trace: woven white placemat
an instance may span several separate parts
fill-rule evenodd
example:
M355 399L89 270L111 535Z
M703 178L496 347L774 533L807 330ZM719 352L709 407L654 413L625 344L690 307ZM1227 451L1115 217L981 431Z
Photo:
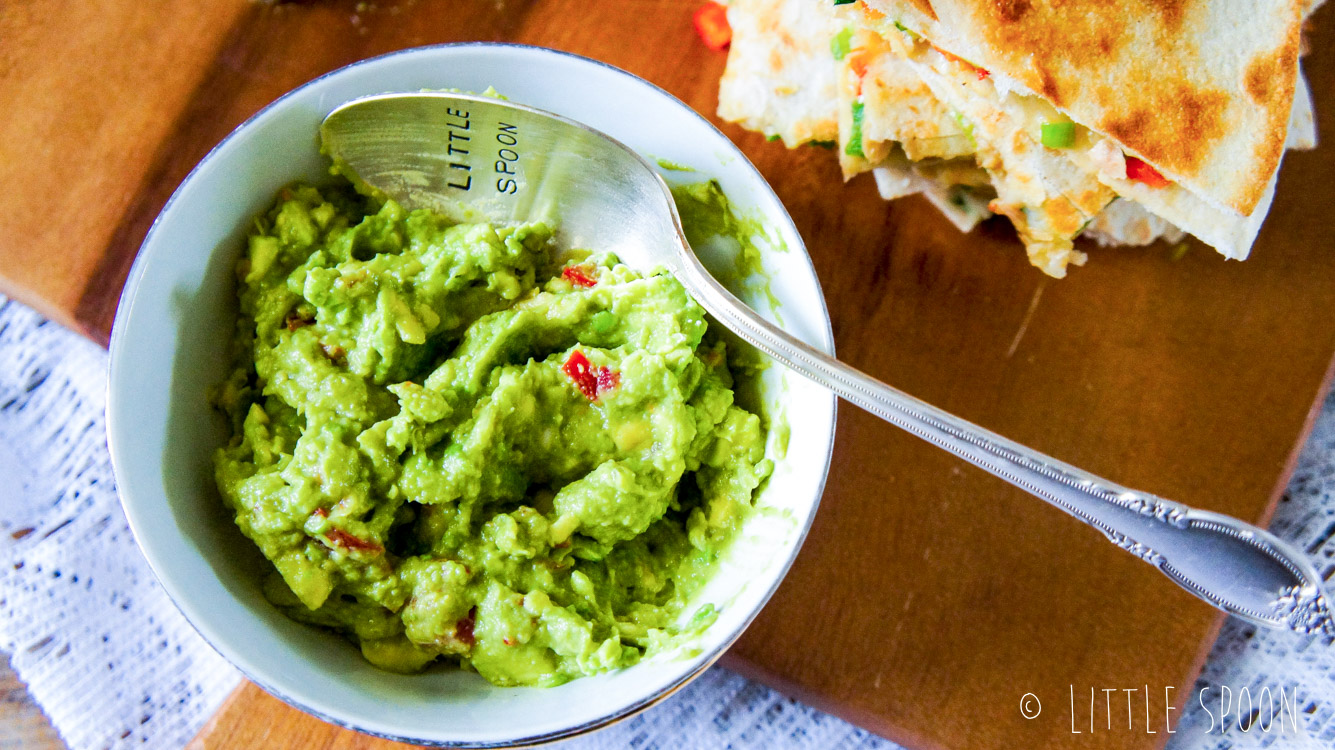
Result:
M76 750L110 748L179 748L193 736L239 681L239 675L198 637L162 592L135 545L117 501L104 432L106 352L0 296L0 646L67 743ZM1335 746L1335 721L1329 699L1335 695L1335 651L1286 634L1267 633L1229 620L1171 741L1172 750ZM660 706L602 732L565 744L571 748L782 748L895 748L894 744L717 667ZM1271 528L1309 550L1329 576L1335 536L1335 403L1330 402L1310 441ZM1235 693L1286 690L1305 737L1290 730L1265 732L1235 716L1220 725L1223 687Z

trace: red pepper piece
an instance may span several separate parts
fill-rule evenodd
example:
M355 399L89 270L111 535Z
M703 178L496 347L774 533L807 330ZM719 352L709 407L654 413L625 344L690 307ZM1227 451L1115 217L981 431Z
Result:
M339 366L346 364L346 351L341 346L325 344L321 343L321 350L330 361Z
M341 546L351 550L364 551L374 553L379 553L383 551L383 547L375 542L361 539L340 529L331 529L325 533L325 538L334 545Z
M310 325L314 322L313 318L307 317L299 313L294 309L288 313L285 319L285 323L287 328L290 332L295 331L302 327Z
M692 18L696 32L708 48L715 51L723 51L730 46L732 35L732 30L728 21L725 6L715 2L707 2L695 11Z
M573 284L577 286L588 288L594 287L598 283L596 279L590 276L586 269L578 266L571 266L565 268L562 272L562 277Z
M972 70L980 81L985 79L991 74L988 70L974 65L966 60L934 45L932 45L935 50L948 59L957 62L967 69Z
M575 350L569 357L561 370L570 378L578 389L591 401L596 400L601 394L618 386L620 382L620 376L618 372L604 366L593 366L581 351Z
M866 54L854 53L848 57L849 66L856 78L855 85L855 96L861 97L863 88L863 82L868 69L868 62Z
M947 59L968 67L969 68L974 68L974 66L962 58L935 45L931 46Z
M597 396L597 377L590 362L581 351L576 350L571 354L562 368L563 372L572 380L577 388L590 400L594 400Z
M475 625L477 608L474 605L469 611L466 617L457 621L455 636L458 640L466 644L471 647L475 642L474 629Z
M1127 155L1125 159L1127 177L1145 184L1154 188L1160 188L1168 186L1171 182L1153 167L1137 157Z
M605 367L597 368L596 392L599 396L604 392L616 388L620 382L620 373Z

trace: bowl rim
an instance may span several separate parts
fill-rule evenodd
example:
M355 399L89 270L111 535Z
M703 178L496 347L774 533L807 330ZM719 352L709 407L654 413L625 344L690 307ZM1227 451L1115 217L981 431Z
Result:
M110 338L106 400L106 436L119 500L134 539L156 580L183 618L205 643L250 681L281 701L331 724L371 736L405 743L448 748L501 748L532 747L587 734L634 716L671 696L709 669L746 631L783 582L804 545L820 505L829 476L837 427L838 399L832 392L830 433L824 449L825 456L811 510L776 578L761 597L761 605L749 612L735 631L700 659L699 666L642 699L589 722L557 730L499 741L453 741L404 736L372 730L313 708L262 679L243 656L221 649L213 629L182 599L159 571L167 563L147 544L118 470L120 422L115 408L120 358L118 353L147 263L147 249L187 186L232 141L263 118L309 88L352 70L400 56L428 55L438 51L464 48L511 49L527 54L548 54L591 64L627 78L674 103L720 137L745 171L778 206L788 235L799 240L798 259L805 264L817 291L816 301L823 326L814 331L820 340L812 345L834 356L834 339L828 305L812 259L790 213L764 177L740 148L705 116L662 87L618 66L590 57L548 47L510 42L470 41L414 46L362 59L326 72L294 87L246 118L205 154L184 177L158 213L137 250L118 301Z

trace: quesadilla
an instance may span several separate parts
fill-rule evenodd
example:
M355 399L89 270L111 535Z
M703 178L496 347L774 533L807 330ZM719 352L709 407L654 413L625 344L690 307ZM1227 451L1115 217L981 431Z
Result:
M1086 260L1073 241L1083 234L1102 244L1141 245L1190 233L1230 258L1245 259L1269 207L1283 150L1315 145L1311 98L1299 66L1301 24L1317 3L1309 0L1224 0L1061 2L1054 0L864 0L836 5L830 0L731 0L727 9L734 36L720 90L720 116L784 141L789 148L808 142L833 142L846 178L871 170L885 199L921 193L963 232L995 213L1013 222L1033 264L1054 277Z

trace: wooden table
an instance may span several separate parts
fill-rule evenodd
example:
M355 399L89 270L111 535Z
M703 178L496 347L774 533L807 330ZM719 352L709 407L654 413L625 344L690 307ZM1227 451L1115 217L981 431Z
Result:
M61 750L65 747L52 727L49 721L10 667L8 658L0 654L0 750Z
M832 154L812 147L793 151L720 123L770 180L806 240L829 302L841 358L905 390L998 432L1128 485L1259 522L1269 517L1324 389L1335 350L1335 260L1331 203L1335 149L1289 155L1281 176L1278 198L1249 262L1228 262L1197 243L1178 261L1167 247L1091 251L1091 264L1056 283L1029 267L1012 231L998 220L962 236L917 198L884 204L867 178L842 186ZM842 409L828 491L806 545L783 587L727 658L728 665L898 741L922 748L1157 748L1168 735L1141 730L1072 735L1066 693L1106 687L1177 688L1171 700L1152 699L1150 722L1162 726L1167 709L1179 711L1222 617L1065 515L851 408ZM511 0L335 2L271 5L187 0L21 1L0 5L0 111L24 115L0 119L0 180L11 187L0 220L0 287L94 338L105 342L118 291L137 245L163 202L195 162L236 124L291 87L345 63L406 46L458 40L512 40L579 52L639 73L712 117L724 58L696 42L688 19L698 0ZM322 724L248 687L236 694L198 744L231 748L262 735L266 747L364 747L378 744ZM1335 58L1330 49L1330 8L1315 18L1308 68L1322 124L1335 121ZM1032 722L1019 716L1021 695L1038 694L1046 709Z

